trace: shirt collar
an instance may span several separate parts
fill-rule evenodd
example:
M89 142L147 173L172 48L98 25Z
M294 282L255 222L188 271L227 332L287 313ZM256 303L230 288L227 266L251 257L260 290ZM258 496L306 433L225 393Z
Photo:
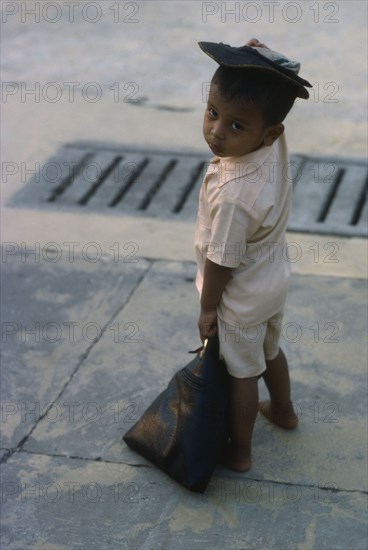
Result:
M221 187L230 181L255 173L273 152L273 146L262 146L261 148L246 154L240 157L221 157L215 156L211 158L206 177L207 179L213 175L218 176L218 187ZM247 165L246 171L244 171L244 166Z

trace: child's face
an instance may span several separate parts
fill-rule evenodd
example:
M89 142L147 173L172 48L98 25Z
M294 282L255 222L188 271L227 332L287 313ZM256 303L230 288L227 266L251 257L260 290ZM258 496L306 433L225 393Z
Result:
M216 89L216 84L212 83L210 89L203 125L203 135L212 152L217 156L222 157L239 157L244 155L257 149L263 145L271 145L276 138L270 139L270 127L266 127L262 115L261 109L257 104L234 101L227 101L223 99Z

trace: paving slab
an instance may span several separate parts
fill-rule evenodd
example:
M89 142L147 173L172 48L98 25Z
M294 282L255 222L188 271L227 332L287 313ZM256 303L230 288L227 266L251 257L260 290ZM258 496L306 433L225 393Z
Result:
M128 299L148 265L145 260L135 263L126 263L123 272L118 262L96 261L96 249L92 247L85 251L84 257L63 255L57 249L38 251L34 254L17 253L2 257L1 291L3 312L2 319L2 446L14 448L28 434L73 376L84 357L88 356L89 350L114 321L114 317Z
M320 549L362 550L366 548L366 534L365 517L366 495L356 492L320 490L316 487L255 481L247 479L236 480L223 477L212 480L205 495L190 493L152 467L140 468L123 464L108 464L104 462L77 460L22 452L13 455L3 467L3 473L6 483L3 487L4 510L2 548L12 549L27 548L36 550L89 549L192 550L206 548L252 549L256 548L309 550L313 548Z
M42 253L47 254L47 249L51 246L60 248L67 258L73 242L77 243L74 250L76 254L81 254L91 241L96 241L106 259L115 259L117 252L124 263L140 258L182 261L194 261L194 223L150 218L139 218L132 215L113 216L94 213L38 210L3 207L1 214L1 232L4 246L9 246L9 257L13 250L33 250L36 242ZM344 238L334 236L296 233L287 233L287 246L284 256L290 255L292 271L296 273L366 279L368 266L368 240L356 237Z
M120 438L168 382L174 372L188 361L187 351L199 344L197 329L198 300L194 285L195 263L186 261L144 260L134 266L114 263L111 258L100 264L77 261L69 265L28 265L13 259L8 268L8 309L16 314L17 299L10 299L19 287L17 275L22 275L29 294L18 298L30 303L21 319L48 321L57 303L63 307L53 321L77 320L107 322L106 329L87 351L78 341L76 356L68 346L60 350L59 373L50 372L51 382L40 392L24 374L25 368L44 365L42 361L29 362L18 341L13 353L24 361L14 385L12 399L25 403L25 411L30 409L36 391L39 402L53 403L41 419L33 416L26 432L21 414L13 415L22 426L13 432L11 455L4 453L2 467L3 515L3 548L130 548L148 549L237 548L364 549L367 540L365 519L366 493L366 385L365 306L362 300L364 280L329 276L293 275L283 326L283 346L289 359L293 388L293 396L300 418L300 427L292 434L273 427L260 416L256 422L253 449L254 466L249 473L240 474L218 467L204 496L190 494L126 446ZM67 371L68 360L75 363L73 372ZM72 285L76 294L64 298ZM90 291L86 282L90 277L94 283ZM261 382L261 397L266 393ZM22 517L21 525L13 519ZM54 353L46 348L49 358Z
M154 262L129 302L115 318L110 330L105 333L73 378L72 382L27 441L26 447L29 451L72 455L89 458L101 457L108 460L143 462L139 457L132 458L129 450L121 441L122 434L137 420L149 403L163 388L180 365L184 365L192 358L187 352L198 347L200 342L196 326L198 307L197 293L194 287L195 265L188 262Z

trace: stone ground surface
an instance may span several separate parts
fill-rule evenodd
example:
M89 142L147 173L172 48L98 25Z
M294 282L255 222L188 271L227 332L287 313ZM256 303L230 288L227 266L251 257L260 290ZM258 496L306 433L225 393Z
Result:
M273 427L259 416L254 433L254 467L246 474L236 474L219 466L204 496L188 492L126 447L120 439L179 368L188 362L187 351L199 345L196 324L198 304L193 281L196 265L188 259L180 259L163 241L157 256L141 257L138 242L135 250L120 248L119 259L107 246L98 262L90 245L79 253L71 255L65 250L56 262L52 248L40 245L40 257L3 247L2 295L3 308L2 413L2 476L3 520L1 549L131 548L154 549L235 548L362 549L366 547L366 370L364 280L349 260L339 255L343 240L334 239L337 263L327 263L325 250L312 270L302 261L294 272L283 327L283 345L289 358L295 401L301 425L293 434ZM7 223L7 243L16 235L16 223ZM326 246L313 235L308 237L314 250ZM359 254L363 257L365 242L353 238ZM114 237L116 224L106 219L104 223ZM173 222L168 242L180 229ZM190 231L181 237L190 250ZM58 242L65 242L66 238L60 231ZM28 252L33 233L26 240ZM67 214L59 212L59 222ZM291 235L293 244L300 237Z
M212 61L198 54L196 43L202 39L240 44L254 35L303 61L303 75L317 85L311 102L298 106L288 123L289 146L293 153L365 156L366 142L363 120L366 28L366 2L320 2L296 2L275 2L275 20L266 17L268 2L252 2L262 9L258 24L234 20L222 13L226 2L119 2L124 18L136 17L137 23L112 24L114 2L102 2L102 19L94 24L77 14L71 25L65 10L60 21L51 25L52 5L38 24L20 14L3 19L3 80L19 84L2 104L3 160L7 162L2 181L2 366L1 429L2 549L20 550L95 549L239 549L362 550L367 547L366 318L366 240L291 234L287 238L297 252L283 327L283 346L289 358L294 399L301 424L292 434L273 427L260 417L256 420L252 471L240 475L218 467L204 496L190 493L127 448L120 439L175 372L188 361L187 351L199 345L197 330L198 301L194 285L193 227L189 223L71 212L50 212L7 207L7 201L61 144L79 139L95 139L168 148L186 147L201 150L202 87L213 71ZM22 95L22 82L30 89L56 81L64 92L57 102ZM138 105L114 100L110 86L115 82L136 84L124 90L142 98ZM86 82L97 82L104 95L93 104L80 92ZM66 82L78 82L74 103L68 100ZM297 8L303 10L299 21L291 22ZM214 10L205 21L202 9Z

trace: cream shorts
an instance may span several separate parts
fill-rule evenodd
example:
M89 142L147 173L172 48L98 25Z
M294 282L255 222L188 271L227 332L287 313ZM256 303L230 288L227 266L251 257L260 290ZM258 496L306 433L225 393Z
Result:
M218 318L218 331L220 347L220 357L225 361L227 369L230 375L236 378L248 378L258 376L266 370L266 365L265 360L272 360L278 355L279 349L279 344L282 328L283 311L280 311L265 322L261 323L231 323Z

